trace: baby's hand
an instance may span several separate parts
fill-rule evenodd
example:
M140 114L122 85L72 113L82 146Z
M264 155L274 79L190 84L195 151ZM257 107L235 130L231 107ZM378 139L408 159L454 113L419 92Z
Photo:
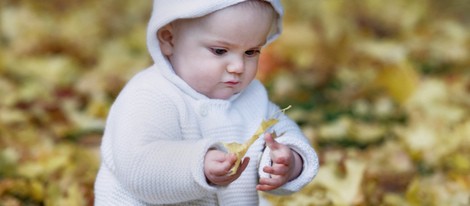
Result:
M266 191L273 190L283 185L287 182L299 176L301 172L302 168L302 161L300 157L297 153L293 151L287 146L277 142L273 139L272 134L266 133L264 139L265 137L266 146L271 149L270 155L272 160L272 166L264 166L263 171L270 174L270 178L260 178L259 183L256 188L261 191Z
M236 161L236 158L235 154L230 154L217 150L210 150L205 154L204 169L204 173L209 183L221 186L225 186L229 184L238 178L247 166L249 161L249 157L245 157L242 162L237 172L233 175L229 175L231 169L234 165Z

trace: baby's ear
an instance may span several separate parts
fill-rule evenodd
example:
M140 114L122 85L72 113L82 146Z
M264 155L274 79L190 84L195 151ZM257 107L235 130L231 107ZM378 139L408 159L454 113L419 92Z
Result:
M158 30L157 32L157 36L160 46L160 48L163 54L167 56L169 56L172 54L173 46L173 35L174 30L172 25L170 24L168 24Z

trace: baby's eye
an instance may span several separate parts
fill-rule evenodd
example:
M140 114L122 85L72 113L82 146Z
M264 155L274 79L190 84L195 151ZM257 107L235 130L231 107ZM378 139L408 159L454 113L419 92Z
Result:
M212 53L214 53L216 55L220 56L226 53L228 51L225 49L215 48L211 48Z
M255 56L259 54L260 54L260 50L249 50L245 52L246 55L252 57L250 56Z

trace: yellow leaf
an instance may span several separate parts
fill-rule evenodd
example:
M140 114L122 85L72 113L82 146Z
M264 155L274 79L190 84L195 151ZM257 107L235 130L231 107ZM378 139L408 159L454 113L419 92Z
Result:
M418 75L412 66L408 63L404 62L397 65L386 67L380 71L377 78L377 82L379 86L384 88L391 96L395 100L400 103L404 103L415 91L418 85Z
M333 201L334 205L356 205L354 204L361 191L361 183L363 180L366 169L366 163L360 160L356 160L348 159L345 163L345 167L347 172L344 176L338 175L337 171L339 166L334 163L328 163L322 166L319 171L316 180L315 184L319 185L327 189L327 195L329 199Z
M230 143L223 143L224 147L231 153L235 154L237 158L235 165L230 171L229 175L232 175L236 173L240 165L242 157L245 155L249 147L258 139L260 135L264 134L269 128L276 124L279 120L274 118L271 118L267 120L263 120L260 126L257 130L252 136L252 137L242 144L234 142ZM284 112L292 107L290 105L286 108L281 110L280 112ZM277 137L276 133L273 133L273 138ZM277 113L273 115L274 117Z
M263 120L260 127L258 129L252 137L244 143L242 144L234 142L230 143L224 143L224 145L230 153L234 153L237 157L237 160L234 167L230 171L229 175L232 175L236 173L238 169L241 162L242 157L245 155L248 149L259 137L261 135L268 129L272 126L278 122L278 120L276 119L271 119L267 120Z

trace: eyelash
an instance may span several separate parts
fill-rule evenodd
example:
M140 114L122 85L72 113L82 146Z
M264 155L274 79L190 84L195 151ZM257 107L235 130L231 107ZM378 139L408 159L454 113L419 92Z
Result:
M221 56L227 52L227 50L225 49L216 48L212 48L210 49L212 53L218 56Z
M244 53L249 56L251 56L249 57L255 56L261 53L260 50L254 49L256 50L249 50ZM252 53L253 54L248 54L248 53Z
M210 48L211 52L216 55L219 56L221 56L228 52L227 51L226 49L214 48ZM246 55L250 57L256 56L257 55L261 53L260 50L256 49L252 50L249 50L245 52Z

